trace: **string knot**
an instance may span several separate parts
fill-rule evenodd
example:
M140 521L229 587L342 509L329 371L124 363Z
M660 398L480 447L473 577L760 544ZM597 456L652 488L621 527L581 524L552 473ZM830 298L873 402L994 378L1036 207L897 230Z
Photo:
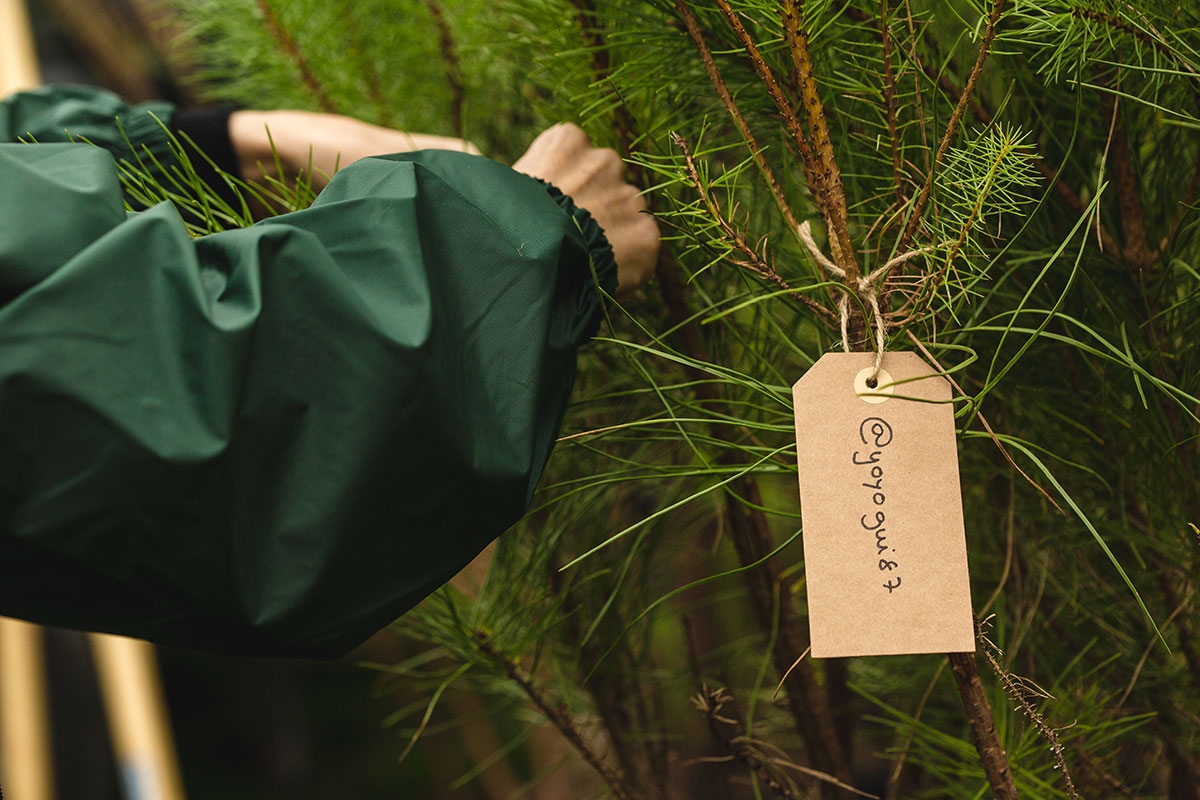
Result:
M875 364L871 379L876 379L880 370L886 341L886 325L878 299L878 284L890 271L898 259L894 259L875 271L856 277L853 288L861 301L870 308L875 341ZM847 272L833 262L820 250L812 236L810 220L799 224L798 233L802 242L815 262L828 274L844 281L848 278ZM849 339L850 293L844 283L839 292L838 307L843 350L847 353L851 352ZM902 259L906 260L910 257L907 253Z

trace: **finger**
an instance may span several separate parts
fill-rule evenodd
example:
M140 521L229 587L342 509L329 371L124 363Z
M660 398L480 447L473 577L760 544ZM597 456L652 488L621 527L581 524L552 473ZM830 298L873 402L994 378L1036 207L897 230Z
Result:
M616 194L615 189L624 183L624 163L614 150L603 148L591 148L585 153L581 154L576 163L578 174L576 179L579 184L593 183L599 191Z
M579 126L569 122L560 122L543 131L534 141L535 145L540 144L559 151L580 151L591 148L591 143L586 133Z
M570 122L561 122L552 127L565 139L570 141L581 142L590 146L590 139L584 130L579 126Z

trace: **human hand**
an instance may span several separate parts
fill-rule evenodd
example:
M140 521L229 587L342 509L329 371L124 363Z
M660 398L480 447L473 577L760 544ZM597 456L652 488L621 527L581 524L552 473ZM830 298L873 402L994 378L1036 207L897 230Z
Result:
M425 149L447 149L479 155L480 150L464 139L424 134L412 134L366 123L352 118L334 114L298 111L247 111L235 111L229 119L229 131L243 177L248 180L260 179L274 169L276 152L289 178L311 169L310 177L316 189L323 188L336 170L364 157Z
M612 247L618 270L619 289L624 293L642 283L654 268L659 248L660 234L656 221L646 210L646 203L636 188L626 181L624 163L614 150L594 147L582 129L573 124L561 123L546 130L533 141L526 152L512 167L516 170L551 183L570 196L579 207L588 210L603 230Z
M316 190L323 188L335 171L363 157L424 149L447 149L479 155L480 151L472 143L458 138L408 133L366 123L342 115L299 111L244 111L235 111L229 118L229 131L243 177L248 180L260 179L273 170L277 155L288 178L307 172ZM621 292L641 284L654 268L660 237L657 225L636 188L625 181L623 163L614 150L595 148L580 127L565 123L551 127L539 135L513 167L519 171L554 184L592 214L613 247Z

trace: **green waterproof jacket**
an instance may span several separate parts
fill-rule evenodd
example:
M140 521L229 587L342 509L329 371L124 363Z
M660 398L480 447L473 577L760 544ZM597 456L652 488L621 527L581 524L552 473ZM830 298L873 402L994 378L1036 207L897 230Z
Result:
M551 451L574 377L576 350L595 330L601 310L599 288L613 289L616 269L600 228L565 196L492 160L457 153L428 151L364 159L339 172L310 208L237 230L191 240L172 204L126 213L112 153L128 155L125 137L170 163L165 133L150 111L170 126L174 110L166 104L134 108L95 90L57 88L0 101L0 550L0 613L48 624L119 633L201 649L254 654L329 656L343 653L427 596L522 515Z

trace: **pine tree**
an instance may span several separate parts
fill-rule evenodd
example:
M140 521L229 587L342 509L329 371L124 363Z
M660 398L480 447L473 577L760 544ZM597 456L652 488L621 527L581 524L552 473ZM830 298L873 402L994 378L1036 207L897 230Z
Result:
M498 157L511 159L543 124L570 118L625 155L669 238L651 287L611 308L602 334L587 352L560 443L528 519L504 537L478 601L444 589L395 626L421 650L388 671L430 692L396 723L434 749L439 708L485 707L509 742L462 779L483 781L504 762L552 796L656 798L852 796L849 785L894 797L1200 797L1200 644L1194 623L1200 519L1200 68L1198 8L1178 0L704 0L511 0L333 1L201 0L179 5L213 95L251 104L331 110L398 127L464 135ZM807 642L790 384L844 339L854 349L916 349L953 379L981 672L970 657L920 656L814 661L803 657ZM576 760L557 775L522 745L548 736Z

